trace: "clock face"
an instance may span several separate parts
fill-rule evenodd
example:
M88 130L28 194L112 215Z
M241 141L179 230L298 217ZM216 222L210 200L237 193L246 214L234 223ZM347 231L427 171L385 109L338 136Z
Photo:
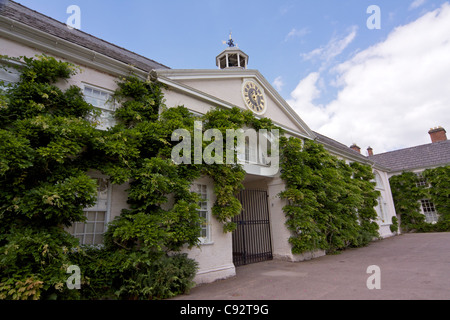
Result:
M248 108L252 110L255 114L263 114L266 110L266 104L263 91L255 82L251 81L246 81L243 86L242 92L244 100Z

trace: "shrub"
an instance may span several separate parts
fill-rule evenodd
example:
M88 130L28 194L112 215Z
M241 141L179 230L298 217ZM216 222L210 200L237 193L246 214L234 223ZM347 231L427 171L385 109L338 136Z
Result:
M165 255L143 250L131 252L124 250L111 251L101 248L84 247L72 254L72 258L82 271L82 277L81 295L83 299L126 299L131 300L164 299L188 292L194 285L193 279L197 271L197 262L188 258L186 254Z

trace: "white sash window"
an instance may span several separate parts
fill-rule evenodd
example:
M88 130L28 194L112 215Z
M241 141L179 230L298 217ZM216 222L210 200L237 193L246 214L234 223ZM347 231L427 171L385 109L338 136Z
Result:
M198 209L199 216L203 219L201 226L201 229L199 237L202 243L210 242L210 208L208 190L208 186L204 184L193 184L191 190L199 195L201 199L199 203L200 209Z
M98 128L101 130L106 130L109 128L114 126L116 122L115 123L114 113L116 109L116 104L112 96L112 92L89 85L84 85L84 89L83 92L85 97L85 101L93 105L93 106L101 111L101 114L98 120Z
M94 206L89 208L85 208L84 212L87 219L85 222L75 222L67 231L80 240L80 244L85 245L98 245L103 244L103 236L106 231L106 226L108 222L109 216L110 192L110 188L109 181L105 178L94 178L97 182L97 200Z

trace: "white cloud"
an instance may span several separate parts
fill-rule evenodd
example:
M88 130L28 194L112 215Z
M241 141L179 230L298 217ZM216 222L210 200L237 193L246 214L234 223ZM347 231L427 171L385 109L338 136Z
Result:
M355 38L357 33L357 27L353 26L351 29L349 34L342 38L334 37L329 41L327 45L315 49L308 53L301 54L304 60L309 60L317 58L325 62L329 62L335 57L341 54L347 47Z
M281 76L278 76L273 82L272 84L277 91L281 91L283 86L285 85L285 84Z
M413 1L409 7L409 10L415 9L423 5L426 1L427 0L417 0Z
M315 104L314 100L320 96L320 91L318 88L318 82L320 78L320 73L316 72L312 72L305 78L300 81L300 82L291 94L291 99L287 101L300 116L312 129L321 127L329 121L329 116L326 109L322 106Z
M286 41L290 40L291 38L302 37L310 33L310 32L309 28L305 27L299 30L298 30L295 28L291 29L291 31L286 35L285 40Z
M321 96L317 85L320 80L320 73L312 73L300 82L296 89L291 94L292 99L288 101L291 105L312 129L348 145L355 142L364 150L369 145L373 147L375 153L431 142L427 132L429 128L441 125L450 131L450 96L449 92L450 70L450 4L446 3L440 8L423 16L410 24L399 27L390 33L387 39L357 54L349 60L339 65L334 69L338 75L339 92L334 100L326 105L315 105L314 100Z

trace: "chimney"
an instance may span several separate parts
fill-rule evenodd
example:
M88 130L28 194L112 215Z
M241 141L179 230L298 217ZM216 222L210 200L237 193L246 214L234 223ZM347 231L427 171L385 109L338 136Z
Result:
M373 148L370 147L370 145L367 149L368 154L369 158L371 156L373 156Z
M433 143L441 141L445 141L447 140L446 131L443 127L439 126L440 127L433 128L428 132L430 135L432 142Z
M359 153L361 152L361 148L354 143L354 144L351 145L350 148Z

